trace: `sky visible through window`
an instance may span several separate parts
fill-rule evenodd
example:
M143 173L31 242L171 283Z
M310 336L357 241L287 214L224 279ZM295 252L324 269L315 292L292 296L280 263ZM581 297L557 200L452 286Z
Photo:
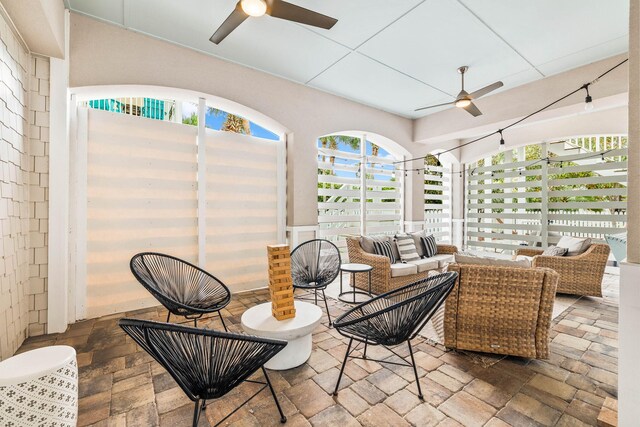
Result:
M278 140L281 138L274 133L252 122L250 122L251 135L255 137L272 140ZM217 115L207 112L205 119L206 127L215 130L220 130L226 118L226 113ZM189 102L184 102L182 105L182 114L183 118L189 118L193 113L197 114L197 105Z
M388 181L395 180L395 174L392 175L375 173L375 170L383 170L387 172L392 172L396 169L393 164L382 164L369 160L367 163L367 174L370 178L372 174L375 180ZM355 159L349 159L336 156L333 160L332 174L339 177L354 178L357 173L340 169L340 165L347 166L357 166L360 161ZM331 157L328 143L324 148L320 138L317 143L318 151L318 162L331 163ZM358 155L360 154L360 148L352 146L346 143L337 141L337 151ZM376 157L394 160L393 156L381 147L378 147L378 152ZM367 156L373 156L374 144L367 140L366 149Z

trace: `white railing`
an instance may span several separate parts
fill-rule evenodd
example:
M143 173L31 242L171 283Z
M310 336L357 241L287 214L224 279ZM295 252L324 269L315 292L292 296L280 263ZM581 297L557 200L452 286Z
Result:
M81 107L84 107L117 113L165 121L177 122L181 122L181 117L178 117L176 107L176 101L172 100L142 97L121 97L117 98L108 98L84 101L77 104Z
M451 174L450 168L439 166L426 166L424 174L424 228L427 233L432 234L440 241L445 242L450 242L452 230L451 223Z

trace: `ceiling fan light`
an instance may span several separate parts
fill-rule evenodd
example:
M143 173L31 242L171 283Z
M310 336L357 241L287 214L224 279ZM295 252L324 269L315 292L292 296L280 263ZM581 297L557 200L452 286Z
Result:
M263 0L242 0L241 3L242 10L248 15L254 17L258 17L262 16L266 13L267 9L267 3Z
M470 105L471 104L471 100L462 98L464 99L462 99L456 100L455 105L456 107L460 108L464 108Z

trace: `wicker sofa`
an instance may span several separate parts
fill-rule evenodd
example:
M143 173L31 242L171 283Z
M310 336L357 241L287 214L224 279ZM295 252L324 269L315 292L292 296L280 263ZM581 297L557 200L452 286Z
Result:
M530 358L545 359L549 357L549 331L558 278L558 273L546 268L530 268L478 265L451 263L446 270L459 273L454 288L445 303L444 326L445 346L449 348L474 351L518 356Z
M532 257L532 267L545 267L550 268L559 273L559 279L557 287L557 292L584 296L593 296L602 297L602 292L601 285L610 250L609 245L594 243L582 254L574 256L542 256L543 250L530 248L521 248L516 251L516 257L522 255Z
M360 243L360 236L347 236L346 238L349 260L352 263L360 263L369 265L373 267L371 274L371 288L373 293L377 294L381 294L428 277L429 271L419 272L415 274L411 274L393 277L392 272L392 265L387 257L366 252L362 247ZM457 247L452 245L442 245L438 244L438 255L451 255L457 252ZM368 290L368 275L360 274L355 277L357 287L364 290ZM436 262L433 269L439 271L444 266L444 262Z

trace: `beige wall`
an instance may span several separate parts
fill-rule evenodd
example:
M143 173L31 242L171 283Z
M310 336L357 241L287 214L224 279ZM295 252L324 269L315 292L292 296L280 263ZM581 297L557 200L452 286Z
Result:
M46 277L47 273L46 238L48 212L46 203L48 158L46 143L48 136L48 87L49 59L32 57L9 26L7 20L0 14L0 61L3 69L0 96L0 229L2 240L0 246L0 359L12 356L27 336L44 333L46 320Z
M202 92L231 100L268 115L289 129L288 142L288 175L289 225L315 225L317 221L317 195L309 188L316 188L316 141L319 136L337 131L358 130L379 134L400 144L411 152L421 147L412 143L412 121L255 70L251 69L78 15L71 14L70 87L133 84L166 86Z

